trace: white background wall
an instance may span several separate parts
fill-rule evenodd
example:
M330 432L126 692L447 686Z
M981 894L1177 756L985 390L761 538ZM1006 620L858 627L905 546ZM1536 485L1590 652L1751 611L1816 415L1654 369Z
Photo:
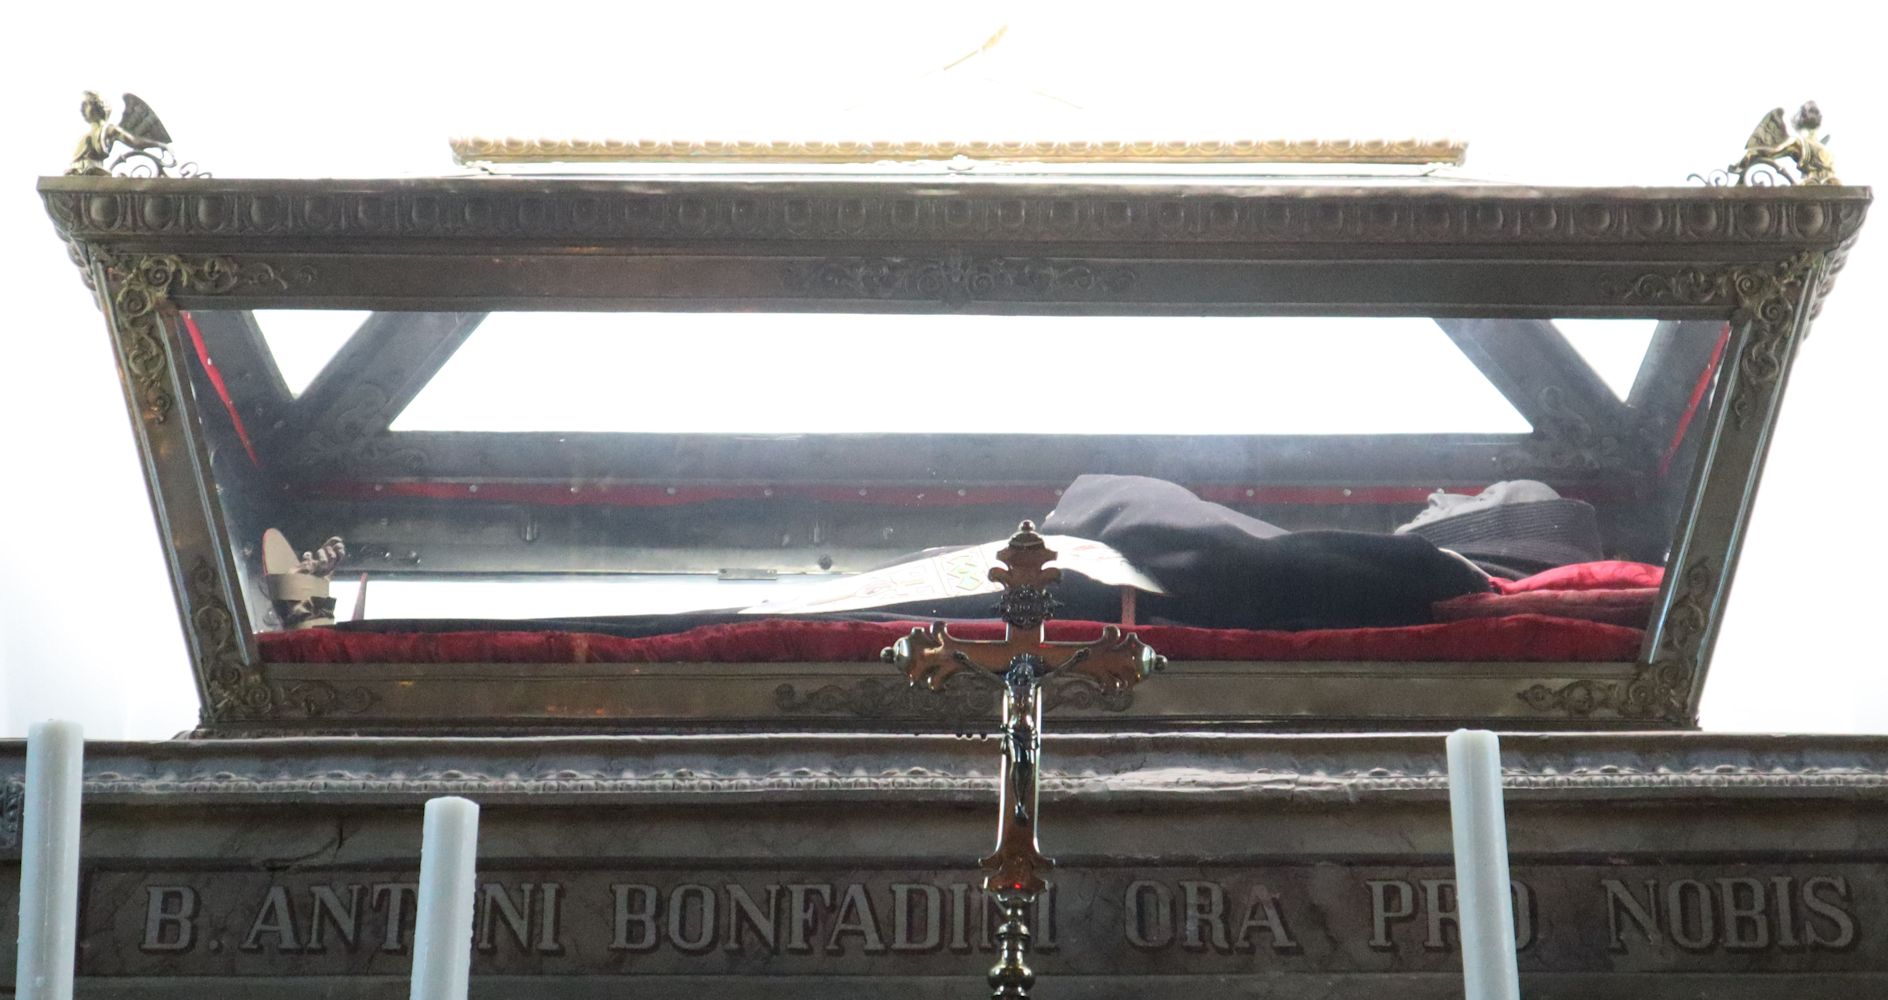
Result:
M457 134L794 137L803 135L1454 136L1472 140L1468 174L1546 184L1670 184L1731 159L1767 108L1818 99L1845 179L1858 184L1881 178L1888 135L1881 37L1861 5L1832 25L1829 9L1734 3L1431 4L1031 3L558 4L11 4L1 18L0 289L5 312L0 385L0 734L19 734L34 718L77 717L94 737L165 737L191 725L196 711L181 640L105 330L32 192L35 175L61 173L80 134L79 91L139 92L164 116L180 153L225 177L420 175L453 171L444 138ZM1883 246L1888 220L1878 219L1852 258L1797 366L1729 610L1703 712L1711 729L1888 732L1888 657L1877 638L1888 535L1881 525ZM1006 21L1011 30L989 55L945 76L926 75L975 47Z

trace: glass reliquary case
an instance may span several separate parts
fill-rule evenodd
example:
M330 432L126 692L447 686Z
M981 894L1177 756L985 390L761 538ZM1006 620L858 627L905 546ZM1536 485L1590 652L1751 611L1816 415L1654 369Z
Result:
M48 177L40 192L105 311L170 564L208 733L686 728L947 728L986 718L1001 698L996 678L967 670L930 693L883 660L899 638L940 619L968 637L997 631L997 553L1025 519L1057 555L1050 640L1130 631L1166 659L1159 681L1114 691L1073 675L1046 689L1060 727L1497 725L1503 728L1692 727L1763 457L1795 350L1866 214L1867 189L1837 186L1533 189L1405 179L1283 180L1233 172L687 169L653 164L620 176L483 176L375 181Z

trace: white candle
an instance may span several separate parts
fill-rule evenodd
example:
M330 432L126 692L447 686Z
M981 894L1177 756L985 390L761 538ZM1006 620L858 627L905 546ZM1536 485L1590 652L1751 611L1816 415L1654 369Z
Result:
M410 997L414 1000L466 1000L473 929L475 877L479 806L463 798L445 797L428 800L425 810Z
M1459 920L1466 1000L1519 1000L1519 990L1498 739L1491 731L1456 730L1447 737L1448 780L1451 805Z
M71 1000L75 960L81 789L83 773L83 729L77 722L49 721L30 726L26 759L16 982L16 1000Z

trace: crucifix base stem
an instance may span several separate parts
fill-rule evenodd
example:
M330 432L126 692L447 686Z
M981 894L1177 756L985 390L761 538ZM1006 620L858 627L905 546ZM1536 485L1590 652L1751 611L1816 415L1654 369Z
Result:
M1037 898L1036 892L993 892L1003 920L996 929L995 938L999 953L998 963L989 970L988 979L993 1000L1026 1000L1035 980L1035 972L1026 965L1031 930L1026 921L1029 910Z

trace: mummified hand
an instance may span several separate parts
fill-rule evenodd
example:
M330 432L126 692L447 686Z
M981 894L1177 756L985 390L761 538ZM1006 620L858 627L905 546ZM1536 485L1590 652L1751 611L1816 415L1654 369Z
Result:
M315 552L303 552L298 569L302 572L325 578L330 577L347 554L342 537L336 536L328 538Z

